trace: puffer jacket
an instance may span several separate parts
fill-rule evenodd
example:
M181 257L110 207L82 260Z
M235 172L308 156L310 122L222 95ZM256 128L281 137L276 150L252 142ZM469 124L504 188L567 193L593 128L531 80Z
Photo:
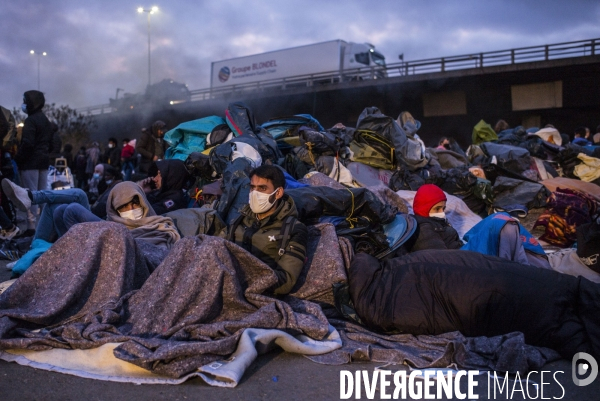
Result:
M273 214L262 220L258 220L247 204L242 208L240 217L229 229L228 239L247 250L272 268L278 277L277 287L272 289L275 294L287 294L292 290L302 270L306 257L306 250L308 235L306 226L295 218L288 243L282 255L280 255L281 241L280 235L283 224L288 216L297 217L297 211L293 199L285 193L280 200L276 210Z
M52 148L53 129L51 123L42 110L45 104L45 98L43 93L36 90L32 90L24 93L24 101L27 106L27 112L28 116L25 120L22 132L22 138L15 160L20 170L46 170L49 166L49 154Z
M433 217L424 217L415 215L418 225L412 241L410 239L406 245L406 249L411 252L428 249L458 249L462 247L463 243L460 239L457 232L446 220Z

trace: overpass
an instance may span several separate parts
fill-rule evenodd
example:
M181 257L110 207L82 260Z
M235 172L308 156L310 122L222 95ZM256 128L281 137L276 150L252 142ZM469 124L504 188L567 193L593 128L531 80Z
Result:
M105 140L108 136L136 137L141 127L148 126L154 119L162 119L171 127L183 122L211 115L224 115L224 110L231 101L244 101L252 108L259 124L271 118L302 113L310 113L327 128L338 122L353 126L361 111L368 106L376 106L386 114L395 117L403 110L408 110L423 123L419 133L428 145L433 145L440 136L453 136L465 147L470 141L472 127L482 118L492 125L501 117L511 125L542 126L549 123L554 125L562 132L571 134L577 126L585 125L593 130L600 122L600 39L587 40L464 55L394 63L386 65L386 78L347 82L334 71L328 74L310 75L223 88L218 90L204 89L191 91L192 101L178 104L151 106L142 109L114 113L107 104L77 111L96 115L99 126L93 135L96 140Z

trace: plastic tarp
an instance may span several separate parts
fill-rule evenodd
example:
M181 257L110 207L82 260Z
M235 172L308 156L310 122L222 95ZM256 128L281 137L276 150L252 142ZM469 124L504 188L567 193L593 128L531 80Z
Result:
M386 224L392 222L398 212L390 206L381 202L374 193L365 188L334 189L329 187L319 186L314 187L286 190L287 194L292 197L296 205L298 212L298 217L300 221L307 222L312 219L317 220L323 216L342 216L350 219L360 217L365 218L374 223L381 223Z
M308 114L297 114L293 116L277 118L272 119L260 125L264 128L272 135L275 140L283 136L296 136L295 131L302 126L306 126L321 131L325 130L315 118Z
M530 209L534 208L545 207L547 203L546 201L550 193L542 184L525 181L520 180L503 176L498 176L493 186L494 196L494 201L493 206L502 208L511 205L525 205Z
M210 116L201 119L185 122L179 125L165 134L164 139L170 146L165 157L169 159L177 159L185 161L191 152L202 152L205 148L206 142L206 138L216 126L226 123L223 118L216 116Z
M487 142L499 139L496 133L490 125L483 120L480 120L473 129L472 136L472 143L477 145L486 142Z

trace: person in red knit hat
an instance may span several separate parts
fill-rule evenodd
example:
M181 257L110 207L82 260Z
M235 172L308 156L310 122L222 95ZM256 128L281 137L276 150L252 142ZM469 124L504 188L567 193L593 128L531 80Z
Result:
M414 214L418 224L415 234L404 246L404 252L411 252L428 249L466 249L501 257L521 263L546 268L550 268L547 257L526 252L521 241L519 221L512 219L509 215L495 217L505 223L494 226L498 229L493 231L493 227L489 222L490 218L483 220L471 229L475 230L481 224L481 229L492 232L490 240L497 243L497 247L487 248L481 245L482 239L476 238L475 246L470 243L465 245L455 229L447 222L445 213L447 198L444 192L434 184L425 184L419 188L415 195L413 203Z
M415 218L418 224L417 229L411 240L407 242L405 249L409 252L427 249L458 249L462 247L463 243L455 229L447 222L445 214L446 203L447 199L445 194L438 186L431 184L425 184L418 189L414 198L413 207Z

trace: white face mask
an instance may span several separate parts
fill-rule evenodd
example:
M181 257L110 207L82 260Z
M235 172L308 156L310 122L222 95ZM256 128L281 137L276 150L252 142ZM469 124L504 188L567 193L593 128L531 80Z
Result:
M120 217L131 220L138 220L142 218L143 216L143 209L142 207L130 210L123 212L119 212Z
M446 217L445 212L440 212L438 213L431 213L430 212L429 217L433 217L442 219L446 219Z
M272 208L275 203L276 199L272 202L273 203L269 202L269 198L277 192L277 188L273 193L269 194L259 192L255 190L250 192L249 199L249 204L251 209L254 213L259 214L264 213Z
M114 148L115 145L111 143L109 143L108 146L108 148L112 148L110 149Z

